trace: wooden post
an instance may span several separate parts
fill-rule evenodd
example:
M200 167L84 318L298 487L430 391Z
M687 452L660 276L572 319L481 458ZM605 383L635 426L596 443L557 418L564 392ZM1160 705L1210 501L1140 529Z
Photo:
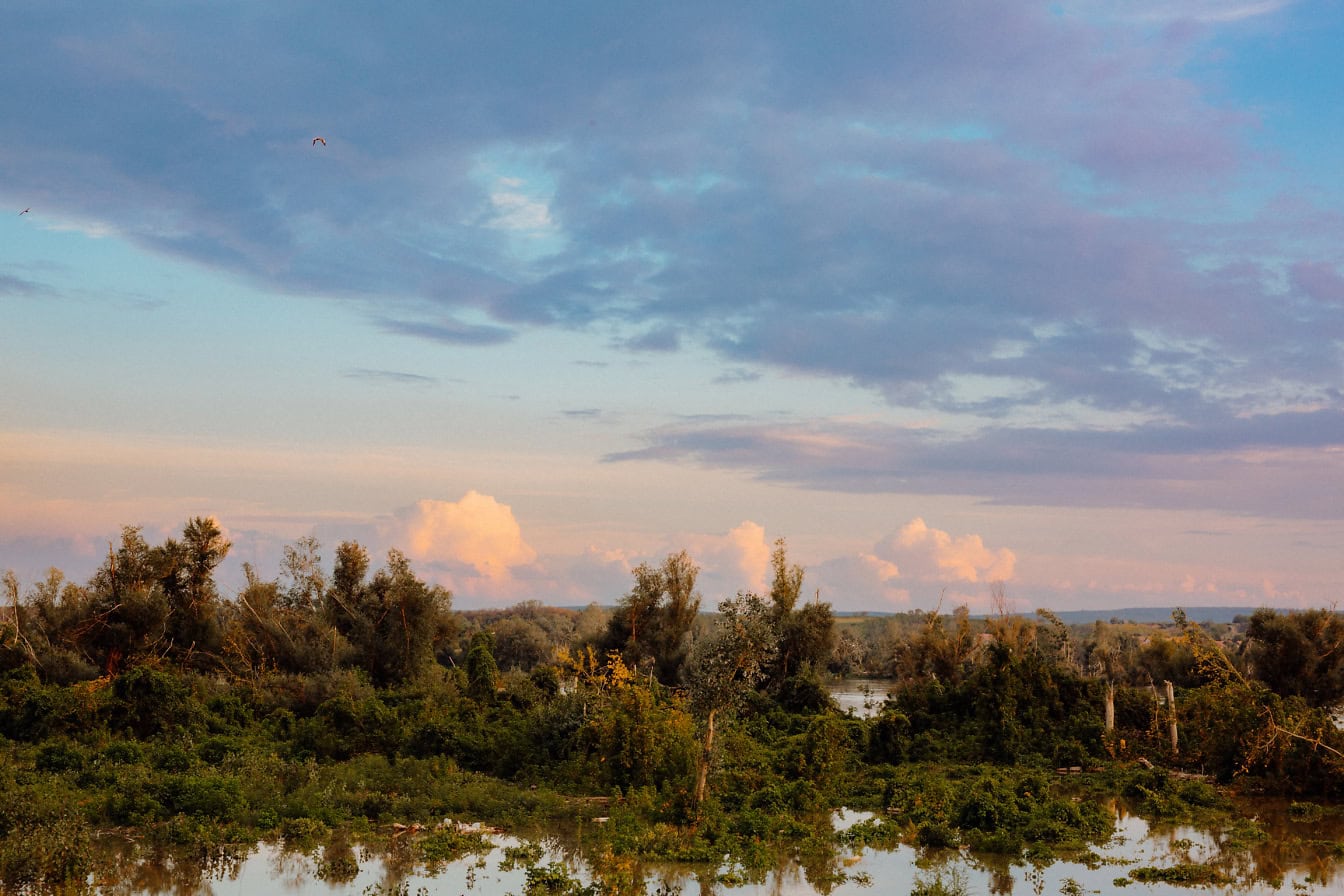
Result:
M1179 751L1178 744L1178 728L1173 684L1170 680L1166 680L1165 684L1169 715L1169 726L1172 755L1177 755Z

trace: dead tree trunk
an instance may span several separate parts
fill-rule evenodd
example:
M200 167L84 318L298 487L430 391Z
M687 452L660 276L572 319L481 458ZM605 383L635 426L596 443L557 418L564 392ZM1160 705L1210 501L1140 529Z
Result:
M1104 720L1105 730L1108 734L1114 731L1115 725L1115 687L1113 682L1107 680L1105 695Z
M1178 727L1173 683L1168 679L1165 684L1169 716L1169 726L1171 749L1173 756L1177 755L1179 751L1178 744Z
M706 721L706 729L702 752L698 766L694 794L694 800L696 815L698 821L701 807L706 793L709 767L712 757L713 744L715 732L715 723L716 709L709 709Z

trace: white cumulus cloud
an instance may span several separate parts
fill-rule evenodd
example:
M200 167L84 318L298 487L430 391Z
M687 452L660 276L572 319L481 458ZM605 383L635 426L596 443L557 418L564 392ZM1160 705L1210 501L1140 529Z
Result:
M509 506L473 490L456 502L426 499L398 512L396 518L401 527L407 556L416 561L447 568L470 567L479 577L498 582L509 578L511 568L529 565L536 560L536 552L523 538L522 531Z
M954 536L945 531L929 527L923 519L916 517L876 547L875 554L898 565L904 578L957 582L988 582L1013 579L1016 560L1014 552L1006 548L994 550L986 547L981 536L973 534Z

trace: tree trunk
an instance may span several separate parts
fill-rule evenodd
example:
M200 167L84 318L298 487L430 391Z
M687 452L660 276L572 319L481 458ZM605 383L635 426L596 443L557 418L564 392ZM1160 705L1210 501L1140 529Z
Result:
M706 793L708 772L712 754L715 729L715 723L716 709L710 709L706 721L706 729L701 757L698 764L696 782L694 792L694 802L697 822L699 820L700 810Z
M1104 718L1105 730L1108 734L1113 731L1115 727L1115 687L1113 682L1108 681L1106 685L1105 698L1105 716Z
M1174 687L1172 681L1165 681L1166 695L1169 713L1169 726L1171 749L1173 756L1178 754L1178 730L1175 699L1174 694Z

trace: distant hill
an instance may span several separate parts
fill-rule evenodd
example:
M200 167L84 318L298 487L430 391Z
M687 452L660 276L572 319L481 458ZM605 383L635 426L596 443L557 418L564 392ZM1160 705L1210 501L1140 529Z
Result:
M1087 610L1054 611L1063 623L1072 625L1089 624L1098 620L1143 623L1172 623L1173 607L1138 607L1134 608ZM1182 608L1190 621L1198 623L1230 623L1238 616L1249 616L1256 611L1256 607L1191 606Z
M1123 622L1169 624L1173 622L1172 615L1174 607L1136 607L1132 608L1072 610L1052 610L1063 623L1070 625L1087 625L1099 620L1109 622L1113 620ZM1182 608L1190 621L1202 624L1215 623L1230 623L1238 616L1248 617L1256 611L1257 607L1192 606ZM836 619L891 616L897 614L880 611L836 611ZM971 618L984 619L987 614L971 614ZM1017 615L1035 616L1034 610Z

